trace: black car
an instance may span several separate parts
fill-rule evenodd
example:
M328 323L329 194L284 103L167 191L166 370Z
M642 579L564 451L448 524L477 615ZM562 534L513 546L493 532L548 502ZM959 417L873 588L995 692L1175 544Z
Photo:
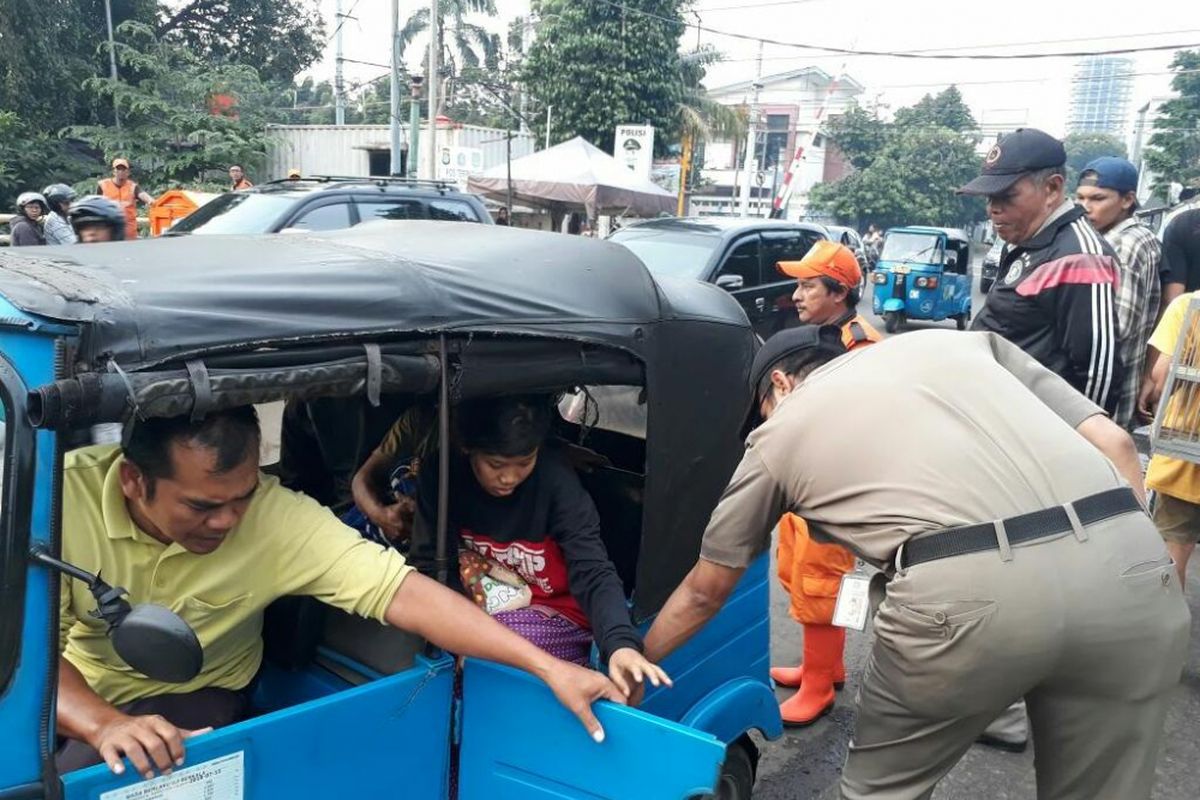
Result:
M319 176L308 178L273 181L248 190L224 193L173 225L165 235L271 233L290 230L319 231L343 229L371 220L441 220L492 224L492 218L479 198L441 182L382 178L347 178Z
M987 295L998 277L998 271L1004 245L1004 241L997 238L983 260L980 275L980 292Z
M636 254L655 276L690 277L713 283L731 293L743 307L756 332L764 338L784 328L798 324L796 312L791 298L796 286L795 280L777 270L777 262L801 259L817 241L830 238L821 225L754 218L656 218L627 226L610 235L609 240L621 244Z

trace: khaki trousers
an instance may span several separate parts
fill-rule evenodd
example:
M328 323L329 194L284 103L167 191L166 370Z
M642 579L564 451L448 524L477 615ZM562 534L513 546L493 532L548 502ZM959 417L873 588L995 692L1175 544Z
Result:
M1007 559L997 550L922 563L896 574L874 620L875 642L860 691L857 725L840 787L843 798L889 800L930 797L936 782L950 770L992 720L1019 698L1025 697L1033 732L1038 795L1042 800L1133 800L1150 797L1170 691L1179 682L1186 655L1191 618L1172 563L1149 517L1137 512L1097 523L1082 530L1011 548Z

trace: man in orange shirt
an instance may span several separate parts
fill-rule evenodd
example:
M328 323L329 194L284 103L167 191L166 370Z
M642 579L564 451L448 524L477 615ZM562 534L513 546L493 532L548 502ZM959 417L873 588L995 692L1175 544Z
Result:
M125 240L134 240L138 237L137 218L137 205L139 201L148 206L155 200L135 182L130 179L130 164L126 158L115 158L112 163L112 178L101 180L99 184L99 194L104 197L119 204L124 212L126 223Z
M790 596L789 615L804 626L802 663L795 667L774 667L769 672L777 685L800 688L797 693L779 706L784 722L791 725L810 725L834 707L836 688L841 688L845 680L844 651L845 629L831 625L836 600L842 576L854 570L855 556L839 545L818 543L810 538L805 520L788 513L779 522L778 577ZM853 252L841 244L821 240L799 261L778 263L779 270L799 280L793 298L801 323L816 325L836 325L841 328L843 343L848 350L881 340L879 334L856 312L862 271Z
M252 188L253 184L245 176L243 167L237 164L229 166L229 176L232 184L231 191L240 191Z

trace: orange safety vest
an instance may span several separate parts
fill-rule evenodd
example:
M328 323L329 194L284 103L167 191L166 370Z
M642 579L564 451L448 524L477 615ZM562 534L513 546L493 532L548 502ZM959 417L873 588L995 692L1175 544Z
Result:
M240 191L248 189L255 185L248 180L243 178L232 186L232 191Z
M806 521L791 513L782 516L779 525L777 561L778 578L790 597L789 616L803 624L830 625L842 576L854 570L855 556L841 545L820 543L813 540L809 534ZM881 340L880 334L857 314L842 324L843 342L849 351Z
M101 195L116 202L121 206L126 218L126 227L125 240L131 240L136 239L138 234L136 205L139 188L135 182L127 181L119 187L113 179L100 180L99 187Z

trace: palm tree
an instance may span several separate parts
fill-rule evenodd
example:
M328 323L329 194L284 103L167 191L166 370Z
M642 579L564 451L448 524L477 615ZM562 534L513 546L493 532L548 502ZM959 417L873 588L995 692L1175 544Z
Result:
M682 134L698 142L714 139L736 141L745 135L747 123L745 111L737 107L722 104L710 97L701 82L708 66L722 60L723 55L710 45L705 45L680 56L680 72L682 87L678 110Z
M440 0L438 5L440 38L444 49L449 49L450 55L444 60L443 75L456 76L461 69L482 69L493 70L498 69L501 52L500 36L492 33L481 26L467 20L467 14L478 13L493 17L498 13L494 0ZM426 5L414 13L406 22L399 34L399 45L402 55L415 38L427 32L430 26L430 9Z

